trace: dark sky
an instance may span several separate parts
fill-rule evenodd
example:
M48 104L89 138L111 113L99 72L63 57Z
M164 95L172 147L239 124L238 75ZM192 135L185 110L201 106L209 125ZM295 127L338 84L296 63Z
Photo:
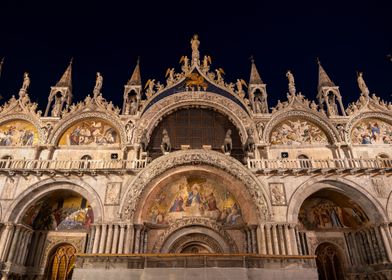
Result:
M164 82L164 73L169 66L179 70L179 58L183 55L190 55L190 39L194 33L199 34L201 55L208 54L212 56L214 68L223 68L226 73L225 80L234 82L238 78L249 79L250 64L249 57L253 55L262 78L267 85L270 107L274 106L278 99L285 100L287 89L286 70L291 69L295 76L297 90L312 100L316 96L318 73L315 57L319 57L328 74L340 88L345 104L358 99L359 91L356 84L356 70L363 71L365 80L370 90L388 101L392 101L392 62L385 57L392 52L392 1L306 1L313 4L302 4L297 1L237 1L233 2L223 1L182 1L178 3L160 0L157 4L150 1L53 1L45 5L38 1L0 1L0 57L6 56L0 83L0 92L6 99L17 93L21 85L24 71L29 71L31 79L30 95L44 109L49 91L63 73L71 57L74 57L73 82L75 101L81 100L92 91L95 81L95 72L100 71L104 77L103 96L118 105L122 104L123 87L133 71L137 57L141 57L142 81L152 78Z

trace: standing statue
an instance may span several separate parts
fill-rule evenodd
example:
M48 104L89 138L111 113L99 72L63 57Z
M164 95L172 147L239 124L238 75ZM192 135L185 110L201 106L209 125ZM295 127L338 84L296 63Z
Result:
M286 76L288 79L288 84L289 92L291 95L295 95L296 92L295 83L294 77L290 70L288 70L286 74Z
M98 95L100 93L103 83L103 78L100 73L101 72L97 72L96 75L96 81L95 86L93 91L94 95L94 97Z
M228 129L225 136L224 141L222 148L223 153L228 154L226 153L230 154L232 149L232 142L231 133L232 133L230 129Z
M28 89L30 85L30 81L29 74L28 72L25 72L24 75L23 83L21 89L22 90L27 91L27 89Z
M363 73L361 72L359 72L357 78L357 80L358 86L361 91L361 93L362 93L367 96L369 95L369 90L363 78Z
M133 141L135 126L132 122L129 122L126 126L126 128L127 140L130 145Z
M60 117L62 104L61 99L62 98L56 97L55 100L51 114L51 116L56 117Z
M137 113L138 109L138 104L137 99L133 98L130 100L130 104L129 113L131 115L135 115Z
M166 129L163 129L162 134L161 150L163 154L169 153L171 150L171 145L170 138Z
M146 152L147 151L148 141L147 134L147 130L145 129L143 129L142 134L140 138L140 147L142 152Z
M198 48L199 48L200 42L198 39L198 35L196 33L191 40L192 55L192 61L198 61L200 56Z
M256 126L260 142L261 140L262 142L263 136L264 124L262 122L258 122Z
M208 65L212 63L211 57L206 55L205 55L203 59L203 66L204 68L208 68L210 66Z

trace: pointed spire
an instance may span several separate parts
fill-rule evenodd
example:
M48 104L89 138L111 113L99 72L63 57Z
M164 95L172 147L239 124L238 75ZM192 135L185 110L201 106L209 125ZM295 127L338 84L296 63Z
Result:
M56 87L70 87L68 88L72 89L72 68L73 58L71 58L70 62L67 68L61 78L56 84Z
M333 82L329 77L328 75L322 66L320 61L317 57L317 62L319 66L319 77L318 86L319 90L320 88L325 86L330 87L334 87L336 86Z
M127 84L128 85L141 85L141 78L139 62L140 64L140 59L138 56L137 63L134 70L132 75Z
M253 57L251 57L251 70L249 84L263 84L263 82L259 74L254 61Z

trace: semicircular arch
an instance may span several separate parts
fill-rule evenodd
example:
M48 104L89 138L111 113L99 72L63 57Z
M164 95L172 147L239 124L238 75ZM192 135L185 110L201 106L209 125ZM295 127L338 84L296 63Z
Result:
M65 119L61 121L55 126L51 135L48 142L54 145L58 144L61 138L68 128L77 123L83 121L87 119L99 119L109 123L114 128L118 131L120 138L120 145L124 145L127 143L126 136L125 128L121 121L118 117L102 112L83 112Z
M154 128L164 116L168 115L174 111L183 108L195 107L208 108L219 112L228 117L230 121L234 124L240 133L242 143L245 143L247 135L246 128L251 127L255 130L251 119L247 112L242 109L239 105L229 99L217 94L210 92L203 92L201 95L193 92L180 92L182 93L177 93L164 98L151 106L148 110L144 112L141 118L139 126L147 130L147 136L151 135Z
M98 194L91 186L84 182L78 180L57 178L57 179L50 178L36 183L29 187L19 195L10 206L4 216L4 221L13 222L19 222L26 211L32 204L51 192L58 190L66 190L75 192L87 199L93 211L95 223L103 220L103 206Z
M287 210L287 221L290 223L297 223L300 209L305 200L314 193L319 191L329 189L341 193L357 202L373 222L387 221L387 218L381 204L365 189L353 182L343 178L337 177L327 179L323 178L314 178L307 181L297 188L289 200Z
M177 151L160 157L156 159L150 164L134 178L127 182L126 192L120 204L120 217L129 221L134 221L137 217L138 213L137 209L144 191L154 179L158 178L162 174L169 170L179 166L202 165L212 166L229 174L235 178L244 185L257 210L257 218L260 222L268 220L272 215L270 202L267 198L267 189L248 169L235 159L214 151L208 151L195 149L187 151Z
M267 123L265 128L263 137L265 143L270 143L270 138L271 134L276 127L281 123L286 120L294 119L298 119L310 121L313 124L320 128L325 134L330 144L331 143L335 143L339 141L340 137L338 132L334 126L331 123L317 115L303 110L292 110L290 111L284 111L280 113L275 114L273 118Z
M178 239L189 234L193 233L197 233L204 234L211 237L218 242L224 253L238 253L238 248L233 240L230 236L222 227L208 219L201 218L197 217L178 220L159 236L153 247L153 253L168 253L170 249L175 243Z
M345 136L347 137L347 141L348 143L352 143L351 135L353 130L355 126L356 125L366 120L373 119L377 119L386 123L392 126L392 119L391 115L382 113L383 112L365 112L360 114L359 114L354 117L350 119L346 126L346 131L349 133Z
M38 136L38 143L43 144L44 144L45 139L44 132L41 128L42 125L40 120L33 116L32 116L25 114L10 114L0 118L0 126L1 126L14 121L23 121L29 123L37 130Z

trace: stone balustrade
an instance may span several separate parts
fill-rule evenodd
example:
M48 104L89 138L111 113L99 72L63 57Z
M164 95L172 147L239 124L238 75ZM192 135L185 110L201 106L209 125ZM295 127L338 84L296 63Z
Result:
M147 159L137 160L49 160L9 159L2 159L0 162L0 171L7 171L11 172L16 171L35 171L39 172L44 171L113 171L119 170L120 171L132 170L136 171L146 167L147 163Z
M248 168L254 172L262 172L267 173L278 172L290 172L294 173L303 171L310 172L325 172L334 171L341 172L348 171L352 173L363 171L369 172L374 170L383 172L392 170L392 159L384 158L346 158L342 159L248 159L247 164ZM17 171L34 171L38 172L47 171L57 171L70 172L75 171L79 172L88 171L124 171L129 170L136 171L145 168L148 162L147 159L127 160L40 160L18 159L2 159L0 162L0 171L16 172Z
M303 171L310 172L327 172L332 171L343 172L347 171L352 173L364 171L368 172L371 171L387 171L392 170L392 159L386 158L346 158L342 159L248 159L247 163L249 169L255 172L262 172L267 173L278 172L290 172L294 173Z

